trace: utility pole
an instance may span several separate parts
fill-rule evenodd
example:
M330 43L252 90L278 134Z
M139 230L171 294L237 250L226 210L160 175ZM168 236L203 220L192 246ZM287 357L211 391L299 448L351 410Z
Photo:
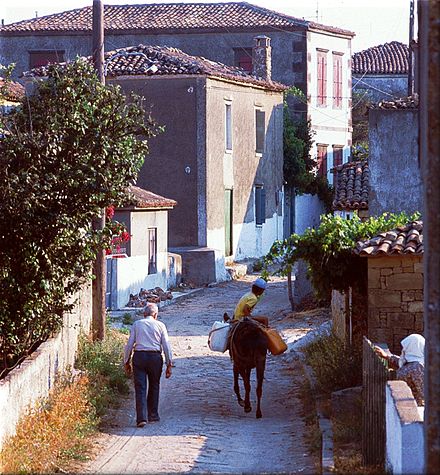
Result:
M407 95L411 97L414 93L414 53L413 49L414 31L414 0L410 0L410 5L409 28L409 41L408 46L409 46L408 69L408 88Z
M92 282L92 330L93 338L97 340L103 340L105 336L106 307L105 303L106 283L106 262L104 250L100 249L97 254L93 267L93 272L94 278ZM105 85L104 68L104 12L102 0L93 0L92 44L92 53L94 65L98 77L101 83ZM105 209L101 211L101 216L96 217L93 221L92 225L94 230L102 230L105 225Z
M440 238L440 79L440 47L439 34L440 2L436 0L418 0L418 34L419 42L418 79L420 99L419 108L419 161L422 173L424 198L423 233L424 249L424 331L426 340L425 349L425 409L424 424L425 446L425 473L430 474L439 473L440 463Z

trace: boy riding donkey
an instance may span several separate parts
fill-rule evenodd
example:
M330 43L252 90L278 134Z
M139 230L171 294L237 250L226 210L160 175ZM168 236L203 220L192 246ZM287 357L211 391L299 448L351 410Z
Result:
M232 320L230 318L226 312L224 315L224 321L230 321L234 323L239 321L246 317L249 317L267 327L269 326L267 317L254 317L251 315L254 308L261 299L266 288L267 284L265 280L261 278L257 278L254 282L250 291L243 295L236 306Z

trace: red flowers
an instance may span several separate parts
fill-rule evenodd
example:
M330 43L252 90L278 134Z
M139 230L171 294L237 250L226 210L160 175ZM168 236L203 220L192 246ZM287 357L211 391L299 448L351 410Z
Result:
M124 243L129 241L131 237L126 228L125 224L117 221L112 221L112 218L116 212L113 205L106 208L106 215L107 221L106 226L108 229L109 233L112 237L110 243L110 248L106 249L106 255L121 254L126 252L126 248L122 247Z
M106 218L108 219L112 219L114 215L115 211L114 207L113 205L106 207Z

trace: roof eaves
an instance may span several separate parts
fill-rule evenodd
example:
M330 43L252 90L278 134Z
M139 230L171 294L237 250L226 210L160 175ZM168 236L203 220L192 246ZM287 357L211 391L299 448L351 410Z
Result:
M356 36L356 33L349 30L347 30L337 27L330 26L310 21L309 20L307 27L308 30L312 31L316 31L320 32L323 31L328 33L332 33L338 36L342 35L348 37L352 37Z

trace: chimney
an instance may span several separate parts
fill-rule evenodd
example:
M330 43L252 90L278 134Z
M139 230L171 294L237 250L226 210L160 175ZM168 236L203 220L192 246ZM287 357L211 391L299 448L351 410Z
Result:
M271 53L270 38L264 35L260 35L254 38L254 45L252 53L252 74L257 77L261 78L268 81L271 81Z

